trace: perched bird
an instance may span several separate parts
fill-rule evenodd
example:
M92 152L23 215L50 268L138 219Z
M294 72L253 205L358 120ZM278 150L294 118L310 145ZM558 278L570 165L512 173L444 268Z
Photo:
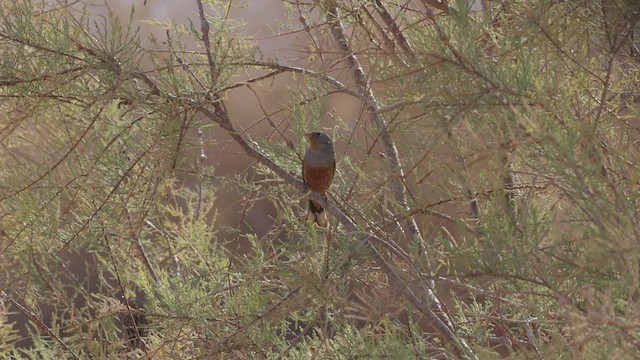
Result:
M330 186L334 176L336 166L334 149L332 141L328 135L322 132L311 132L305 134L309 142L309 147L306 152L302 164L303 179L306 185L312 190L322 195L326 196L326 191ZM321 227L328 227L329 224L328 219L323 207L313 200L309 200L309 213L313 216L313 220Z

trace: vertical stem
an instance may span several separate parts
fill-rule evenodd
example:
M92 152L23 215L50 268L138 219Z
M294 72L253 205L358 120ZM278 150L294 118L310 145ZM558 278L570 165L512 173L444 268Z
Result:
M408 213L410 213L404 181L404 173L396 144L393 139L386 120L379 112L380 106L370 87L362 67L349 45L344 29L341 23L338 8L331 5L328 9L327 19L330 25L332 35L340 51L353 71L354 79L363 97L363 101L369 115L370 122L376 127L388 161L390 180L390 190L394 194L396 202ZM448 314L444 311L438 298L433 291L434 284L432 280L423 284L423 298L414 295L413 290L409 287L402 288L404 295L413 299L412 303L423 313L438 330L439 334L451 344L457 356L472 359L477 358L464 339L460 338L455 332L455 328ZM408 216L403 228L419 245L422 253L426 255L426 249L420 232L414 217ZM394 272L383 257L378 253L374 247L370 247L370 251L374 252L378 263L393 283L403 283L402 279Z
M405 211L409 212L410 210L403 180L405 175L402 166L397 147L391 135L386 119L378 112L381 108L370 87L360 62L351 50L342 25L337 7L333 6L328 9L327 18L330 24L332 36L337 44L340 51L345 58L349 66L354 71L354 78L360 92L363 96L369 117L370 122L377 128L388 162L390 177L390 190L394 194L395 200ZM404 226L404 232L410 234L412 239L417 242L423 254L426 254L423 239L413 216L408 216Z

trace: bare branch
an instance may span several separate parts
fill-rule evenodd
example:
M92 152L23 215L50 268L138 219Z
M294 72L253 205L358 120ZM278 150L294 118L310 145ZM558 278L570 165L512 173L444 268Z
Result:
M333 37L340 51L353 71L355 81L363 95L371 121L377 129L388 160L389 170L391 177L390 182L391 190L395 195L395 200L407 212L411 212L408 204L405 186L403 181L404 175L397 148L389 130L386 119L379 114L380 107L369 85L361 65L351 49L340 20L339 12L337 7L333 6L328 9L327 19L330 24ZM432 290L434 282L428 281L423 288L427 300L426 303L413 292L392 269L374 247L370 246L371 251L374 252L376 261L382 268L392 284L399 288L402 292L432 323L439 331L441 336L453 345L457 354L466 358L477 358L466 342L455 333L453 325L447 314L443 311L439 300ZM413 216L408 216L405 225L405 232L409 233L415 241L419 243L423 252L426 252L421 234Z
M422 103L426 99L422 98L418 98L420 99L402 100L395 103L380 107L376 112L377 115L380 115L390 111L410 105L418 104Z
M222 89L221 92L240 86L244 85L247 83L263 80L272 76L285 72L299 73L320 79L335 87L335 88L341 92L358 98L362 98L362 94L349 88L338 80L326 74L315 72L305 68L283 65L275 63L256 61L236 63L232 65L249 66L257 66L275 70L274 72L237 84Z
M387 27L391 32L400 46L406 54L412 58L416 57L414 51L407 38L406 38L385 6L380 0L375 0L376 8L382 19Z
M448 14L449 10L447 2L447 0L422 0L423 5L429 10L431 6L432 7L445 13L446 14Z
M37 314L27 308L7 294L3 291L0 291L0 299L6 300L14 306L34 324L38 328L42 330L50 336L55 340L75 359L79 359L78 355L58 336L47 326Z
M213 85L217 84L218 72L217 66L215 63L211 49L211 46L209 36L210 26L206 18L206 17L201 0L197 0L198 8L200 17L201 25L201 30L205 47L207 58L209 64L211 80Z
M397 147L391 136L386 119L378 113L381 109L369 85L365 75L363 69L355 55L351 50L341 22L339 13L337 7L333 6L328 9L327 17L331 27L331 32L336 43L340 51L353 71L355 80L366 104L371 123L376 127L388 161L389 171L391 175L390 182L390 187L395 196L395 200L405 211L409 211L409 207L405 187L403 182L404 174ZM405 232L411 235L414 241L417 241L423 252L425 252L423 240L414 217L408 217L405 226Z

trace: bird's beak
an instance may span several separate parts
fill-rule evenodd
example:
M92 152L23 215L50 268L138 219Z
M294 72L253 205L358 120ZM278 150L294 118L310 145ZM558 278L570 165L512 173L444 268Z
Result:
M312 137L314 133L312 132L308 132L310 133L306 133L304 134L306 138L307 137L308 139L312 139L310 138Z

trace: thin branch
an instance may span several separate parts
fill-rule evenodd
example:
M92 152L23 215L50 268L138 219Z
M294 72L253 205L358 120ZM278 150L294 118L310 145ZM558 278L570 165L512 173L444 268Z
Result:
M371 122L377 129L388 160L389 171L391 175L390 184L391 190L395 195L396 202L408 212L410 211L404 181L404 173L396 145L392 138L386 119L377 113L380 108L357 57L352 51L340 20L339 12L337 7L333 6L328 8L327 17L334 40L353 72L355 81L364 98ZM369 244L369 249L374 255L374 259L383 270L389 279L390 283L400 287L401 292L426 316L439 331L440 335L453 345L456 352L459 356L473 359L477 358L467 343L454 332L454 327L448 315L442 310L442 306L439 300L432 290L433 282L428 280L423 288L427 301L425 302L414 293L393 270L386 261L371 244L369 239L371 235L362 241ZM414 217L409 215L405 224L405 229L419 245L423 253L426 253L423 240Z
M386 119L378 113L381 108L372 91L369 85L360 62L350 48L349 43L340 20L340 16L337 7L333 6L328 9L327 19L330 24L333 37L340 51L353 71L354 78L360 92L363 96L371 122L377 129L388 160L389 172L392 176L390 178L390 186L391 190L395 195L395 199L398 204L408 212L409 208L405 187L403 182L404 174L397 147L391 136ZM423 253L426 253L423 240L414 217L408 217L405 226L405 232L411 235L414 241L417 241Z
M426 97L422 97L417 99L403 100L399 101L395 103L380 107L377 111L376 109L376 115L380 115L384 113L389 112L396 109L405 107L409 105L413 105L423 103Z
M447 0L422 0L423 5L428 9L430 10L430 6L437 9L447 14L449 13L449 8L447 2Z
M21 304L3 291L0 291L0 299L6 300L14 306L34 324L38 328L45 332L55 340L75 359L79 359L78 355L58 336L48 327L38 315Z
M154 232L155 232L164 239L167 243L167 249L170 254L172 261L174 266L175 272L174 271L175 276L181 276L181 271L180 260L175 252L174 252L170 242L169 236L164 229L164 227L162 224L161 219L159 219L160 223L160 228L147 219L143 220L147 226Z
M374 255L374 261L383 271L388 278L393 287L400 291L419 311L425 314L441 335L453 344L457 354L465 358L474 359L478 359L466 342L455 333L446 313L444 313L439 305L439 301L435 296L431 290L425 287L425 291L429 294L427 301L422 300L393 269L380 253L371 244L372 240L383 241L373 235L369 234L360 242L361 246L367 246L369 251ZM433 302L438 302L437 307Z
M299 67L283 65L275 63L256 61L252 61L246 62L233 63L233 65L246 66L257 66L277 70L273 72L260 77L254 80L254 79L230 86L219 91L222 92L235 87L244 85L249 82L253 82L257 80L262 80L283 72L288 72L299 73L320 79L332 85L341 92L360 99L364 96L360 93L350 89L340 81L326 74L312 71L311 70Z
M198 7L200 18L201 26L201 30L205 47L208 63L209 64L211 80L213 85L217 84L218 73L218 69L215 63L211 49L210 41L209 36L210 26L208 21L207 21L202 2L201 0L197 0Z
M133 318L132 311L132 307L128 298L128 295L122 282L118 268L116 265L116 260L113 254L112 247L109 238L113 234L104 233L103 236L106 248L110 258L113 269L114 274L117 280L118 285L122 294L127 311L127 315L132 318L131 324L133 328L133 332L134 336L141 346L139 347L146 353L147 351L147 346L144 340L141 336L141 332L138 328L138 324ZM154 277L156 284L158 284L158 279ZM150 273L155 276L155 273Z
M412 58L415 58L415 53L411 45L408 40L398 26L386 7L380 0L375 0L375 5L378 12L380 16L384 22L386 26L391 32L401 48L408 55Z
M5 87L13 86L21 84L37 82L45 81L56 77L76 72L83 71L89 68L88 64L81 66L77 66L73 68L66 69L53 73L47 73L29 78L23 79L6 79L0 80L0 86Z

